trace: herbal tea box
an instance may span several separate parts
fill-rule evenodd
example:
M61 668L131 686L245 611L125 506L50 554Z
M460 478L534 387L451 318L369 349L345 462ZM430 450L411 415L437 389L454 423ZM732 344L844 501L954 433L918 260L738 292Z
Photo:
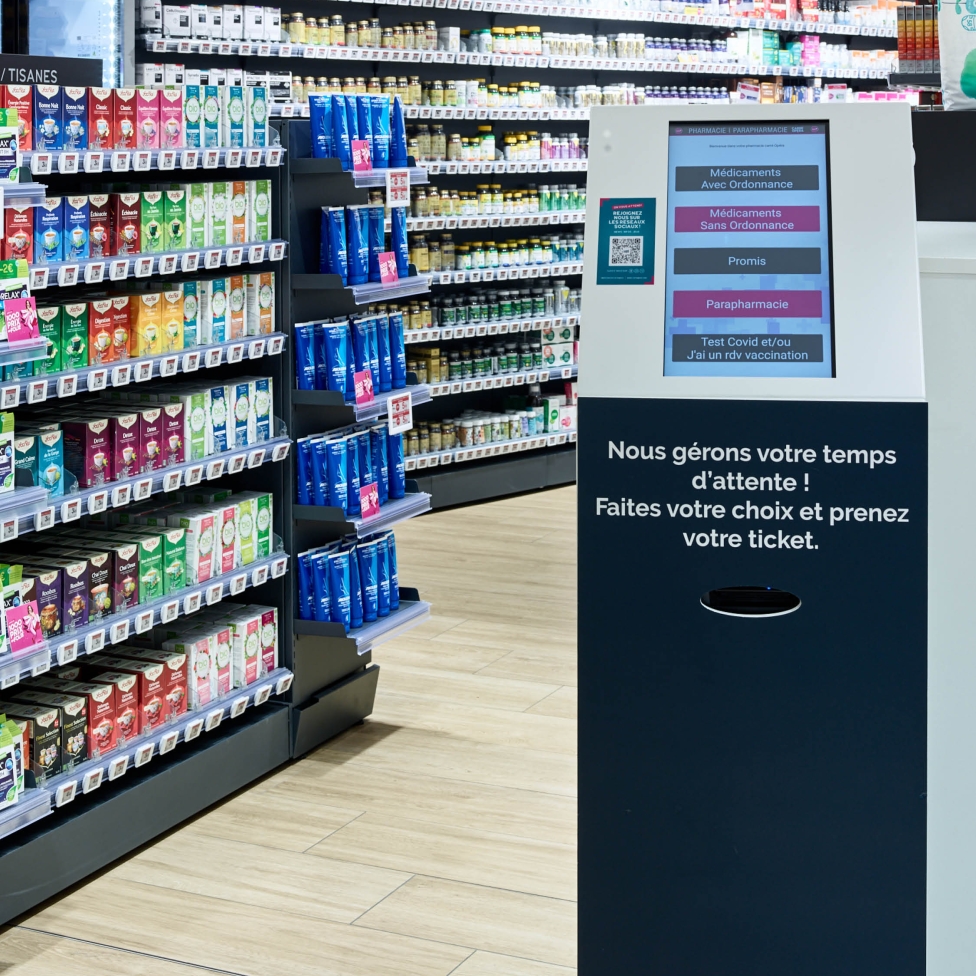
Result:
M184 209L186 247L197 248L208 246L212 241L209 235L210 223L208 214L209 202L208 184L197 183L181 186L184 194L185 211Z
M275 300L274 285L274 272L246 274L245 292L246 320L246 333L250 336L269 334L274 331Z
M111 242L110 201L109 194L92 194L88 196L89 218L89 258L104 258L110 255Z
M71 370L89 366L88 321L88 304L84 302L62 305L61 322L61 361L62 369Z
M61 306L44 306L37 309L39 334L48 342L46 355L41 359L34 362L35 375L42 375L59 372L61 368Z
M229 219L231 200L231 184L227 182L214 182L205 184L207 191L207 211L209 244L213 246L222 246L231 243L229 233L230 223Z
M229 337L228 330L228 278L217 278L198 282L199 294L199 330L198 341L202 344L225 342Z
M183 290L179 287L162 293L162 353L181 351L184 347L184 329Z
M112 245L111 253L117 255L131 255L139 252L141 236L141 207L142 195L138 193L112 193L110 198L111 235Z
M130 358L131 346L131 300L129 295L120 295L112 298L112 338L115 357L118 361Z
M163 191L146 191L141 194L140 235L141 249L143 253L157 253L162 251L165 237L164 228L166 218Z
M90 88L88 92L88 132L89 148L96 150L110 150L113 146L114 116L112 90L108 88Z
M4 105L9 110L16 110L18 115L19 148L22 152L29 151L34 148L33 105L33 85L5 85L2 92Z
M3 213L4 227L2 253L0 257L5 260L15 260L20 259L32 263L34 259L34 202L24 203L15 200L6 203Z
M222 385L211 387L208 391L209 404L208 437L211 453L221 453L227 451L232 446L230 440L229 387Z
M160 132L159 143L160 149L173 149L180 148L183 144L183 89L178 87L167 87L159 90L159 106Z
M138 88L136 92L136 118L137 144L139 149L159 149L160 106L159 88Z
M199 307L198 294L198 283L194 281L182 282L183 306L183 338L184 348L190 348L198 344L198 311Z
M119 88L113 90L112 112L114 128L113 148L123 150L132 150L136 148L136 88Z
M265 242L271 240L271 180L263 179L247 181L248 203L247 211L250 224L247 231L247 240L255 242Z
M90 302L88 318L89 326L89 335L90 365L98 365L115 361L113 338L113 326L112 303L111 299L105 299Z
M202 104L203 108L201 130L203 147L214 148L221 146L221 99L220 90L222 86L212 85L203 86L202 93L203 99Z
M152 292L130 296L131 350L133 356L157 355L161 353L162 314L161 293Z
M185 529L185 537L186 581L188 585L203 583L218 574L215 552L217 536L216 511L210 508L202 507L171 514L167 519L169 527Z
M228 85L220 86L220 102L222 130L222 145L233 148L240 148L245 146L245 103L244 88L239 85Z
M63 248L63 201L61 197L48 197L35 206L34 223L34 260L38 263L58 262L64 259Z
M263 147L268 145L268 89L263 86L248 86L244 88L245 94L245 130L244 135L245 145L252 147Z
M244 275L232 275L227 279L228 291L228 308L226 338L230 339L243 338L246 334L246 323Z
M62 111L64 135L63 139L64 149L77 151L89 148L88 123L88 106L89 96L87 88L66 86L62 90Z
M245 243L248 239L248 198L246 181L233 181L230 185L230 195L229 226L228 232L229 238L228 243L239 244Z
M58 150L64 148L63 128L64 124L63 113L63 93L61 87L56 85L34 85L33 90L34 147L38 151Z

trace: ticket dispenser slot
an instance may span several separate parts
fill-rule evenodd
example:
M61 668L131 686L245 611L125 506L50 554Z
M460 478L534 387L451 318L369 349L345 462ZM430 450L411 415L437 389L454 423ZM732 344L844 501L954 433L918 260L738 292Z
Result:
M734 586L710 590L701 597L701 605L709 610L726 616L750 618L760 618L785 615L800 608L801 602L799 597L787 591L767 586Z

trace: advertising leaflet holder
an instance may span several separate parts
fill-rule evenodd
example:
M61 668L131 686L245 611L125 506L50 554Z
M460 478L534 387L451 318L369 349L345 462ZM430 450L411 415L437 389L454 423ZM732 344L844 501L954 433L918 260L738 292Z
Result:
M825 973L923 976L925 967L926 855L926 626L927 418L923 377L910 119L907 105L597 108L593 109L583 298L586 327L579 400L580 968L582 976L651 970L673 976L821 976Z

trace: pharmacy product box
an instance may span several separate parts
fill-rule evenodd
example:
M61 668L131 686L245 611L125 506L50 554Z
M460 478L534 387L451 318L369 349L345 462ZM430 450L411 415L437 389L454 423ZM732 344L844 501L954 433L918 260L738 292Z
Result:
M67 196L63 198L63 215L64 229L63 242L64 260L68 261L89 258L90 212L89 199L85 194L76 196Z
M183 329L184 323L183 300L183 290L179 287L162 293L162 353L179 351L184 348Z
M244 10L244 40L260 41L264 40L264 6L245 5Z
M140 245L142 253L157 253L163 251L165 236L165 212L164 195L162 191L145 191L141 194Z
M164 211L165 223L164 248L169 251L186 249L186 195L183 189L165 191L164 198Z
M188 710L195 711L207 706L214 698L214 688L215 684L210 657L210 643L206 636L182 637L168 640L163 643L163 650L184 655L187 661L187 686Z
M160 133L160 93L158 88L137 88L136 93L136 114L137 148L142 149L158 149L160 145L159 137Z
M211 453L220 453L229 450L231 445L229 438L230 428L229 405L229 387L222 385L215 385L208 390L208 400L210 409L208 423L208 439Z
M108 418L103 417L82 421L63 421L65 462L67 467L78 479L79 485L84 488L101 486L113 480L112 458L109 443L109 423Z
M257 509L256 492L233 496L233 500L237 507L237 526L239 557L239 565L245 566L253 562L256 558L256 523Z
M216 278L198 282L199 300L199 329L198 340L200 344L206 344L223 342L228 339L228 278Z
M231 4L223 4L223 38L226 40L240 40L244 39L244 9L243 5Z
M255 607L261 614L261 655L262 659L261 676L268 674L277 669L279 657L278 648L278 632L277 609L272 607Z
M162 9L163 15L163 32L164 36L175 38L189 38L192 33L191 7L187 5L170 5L164 4Z
M261 442L267 440L273 435L272 425L273 419L273 380L269 377L247 377L252 387L251 408L254 418L254 424L255 442Z
M566 431L569 430L575 430L577 427L577 406L564 406L560 407L560 413L559 418L560 430Z
M35 375L44 375L59 372L61 368L61 306L46 306L37 309L39 334L46 339L48 344L46 355L41 359L34 362Z
M570 342L574 341L575 327L556 321L551 327L542 329L542 344L549 344Z
M113 326L112 337L115 360L125 360L130 358L131 346L131 325L130 321L131 309L131 300L129 295L123 295L112 298L112 308Z
M232 496L235 502L241 503L245 500L252 501L254 544L254 559L261 559L269 557L272 551L273 535L273 496L266 492L242 492Z
M109 198L109 194L92 194L88 196L89 219L89 258L104 258L110 256L111 238L111 228Z
M183 448L186 461L202 460L212 451L210 443L208 422L210 406L210 389L200 389L192 392L171 394L171 402L183 404L184 440Z
M166 701L166 714L176 716L184 714L187 708L187 660L185 654L134 645L118 645L112 648L113 654L134 662L162 663L164 669L161 678Z
M209 197L208 184L198 183L183 185L186 204L186 227L185 234L188 248L201 248L210 244L211 240L209 236Z
M140 447L141 441L139 420L140 416L137 410L115 413L109 419L110 438L113 469L115 480L133 477L140 473Z
M220 94L221 86L214 84L203 86L203 106L201 130L202 145L207 148L219 147L221 143L222 128L221 121L221 103Z
M110 253L117 255L130 255L139 253L141 232L141 206L142 194L137 193L114 193L110 195L111 237L112 245Z
M438 27L438 49L442 51L456 52L460 51L460 27Z
M194 281L182 282L183 308L183 340L184 348L190 348L197 345L198 335L198 312L199 308L198 293L198 283Z
M186 585L202 584L217 574L215 556L216 540L217 509L202 506L169 515L167 520L170 527L185 529L186 559Z
M183 92L181 87L164 87L159 90L159 149L174 149L183 146Z
M87 746L89 758L96 758L116 747L117 738L116 688L112 683L99 683L77 682L45 675L35 681L37 685L65 694L85 697L88 716Z
M220 144L233 148L242 148L245 144L245 104L244 91L243 86L227 84L220 87L221 139Z
M162 87L165 77L165 67L163 63L141 63L136 66L136 84L137 88L148 88L152 89Z
M228 448L242 448L254 443L255 439L255 424L252 403L253 385L245 378L235 379L228 387L229 398L230 430L228 436Z
M47 197L35 207L34 222L34 261L39 264L63 261L63 201L61 197Z
M233 688L244 688L258 679L261 659L261 614L244 608L232 617L231 630L231 645Z
M34 244L34 203L25 204L18 201L10 201L3 210L4 232L1 259L21 259L33 264Z
M544 418L544 430L547 432L556 432L559 428L559 413L560 407L563 401L563 397L555 396L553 397L546 397L542 399L543 412Z
M140 715L140 729L145 732L159 728L165 723L167 711L166 705L164 664L157 662L139 661L120 656L98 654L96 661L114 672L134 675L137 680Z
M268 145L268 91L266 86L249 86L244 88L245 98L245 121L244 144L250 147L263 147Z
M84 302L62 305L61 320L61 365L64 370L78 369L89 365L88 324L88 304Z
M53 776L60 772L62 767L61 746L60 712L57 708L10 700L0 701L0 713L19 723L24 723L27 743L26 753L27 765L37 778Z
M166 62L163 66L164 71L163 84L164 88L182 88L186 80L186 69L183 64ZM162 128L161 130L161 144L162 142ZM162 111L162 100L161 102L161 113Z
M5 85L2 92L4 105L8 110L15 109L18 115L19 148L22 152L34 149L33 126L33 85Z
M87 700L82 696L64 694L50 690L43 690L22 686L16 686L7 693L10 697L22 703L39 707L57 709L59 713L60 743L62 762L63 767L85 761L87 757Z
M89 356L91 365L98 365L114 361L112 302L110 298L90 302L88 315L89 331Z
M247 240L255 242L262 242L271 240L271 181L264 178L247 182L248 194L248 200L247 211L250 224L247 230Z
M214 182L206 184L207 190L208 243L213 246L222 246L230 243L229 231L230 221L231 191L231 184L227 182Z
M112 106L112 115L114 128L113 139L113 148L121 150L132 150L136 148L137 123L136 106L136 88L120 88L113 91Z
M162 438L161 440L164 458L164 466L179 464L184 461L184 405L181 401L176 403L166 403L161 405Z
M200 39L210 39L210 33L208 13L208 9L206 4L191 4L191 36Z
M243 274L230 275L227 281L227 295L228 305L226 339L232 339L242 338L246 335L245 306L246 299Z
M33 92L34 145L35 150L43 151L58 150L64 147L63 129L64 125L63 112L63 96L62 87L55 85L34 85Z
M88 109L89 91L86 87L65 86L62 90L63 149L76 151L89 149Z
M230 184L230 202L228 226L228 243L241 244L248 240L248 197L246 181L235 181Z
M201 88L199 84L187 84L183 86L182 97L182 120L184 145L188 148L199 148L202 144L202 134L201 127L202 115Z
M223 38L223 5L208 5L208 13L209 33L211 38L219 40Z
M112 90L108 88L90 88L88 92L88 128L89 148L96 150L109 150L113 148L115 127L114 122L114 107Z
M274 272L263 273L251 273L246 276L246 333L250 336L268 334L274 332L274 317L275 313Z
M159 469L163 466L163 423L162 406L140 406L139 413L140 447L139 463L141 472L147 472Z
M558 367L572 365L574 362L574 344L570 342L559 343L543 344L542 354L543 356L543 365L546 367Z
M130 348L133 357L158 355L162 350L162 315L161 292L150 292L131 296L130 301L130 315L131 331Z
M281 39L281 7L275 7L265 6L264 13L265 39L278 43Z

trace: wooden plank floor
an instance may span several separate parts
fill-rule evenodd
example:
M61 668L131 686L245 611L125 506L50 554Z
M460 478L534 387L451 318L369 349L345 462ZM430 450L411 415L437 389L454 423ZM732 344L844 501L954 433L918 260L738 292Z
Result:
M7 976L46 976L63 971L83 976L190 976L212 972L267 976L569 976L576 966L576 591L575 488L564 488L425 516L396 529L401 579L435 604L431 622L373 653L381 671L375 712L369 720L148 847L0 935L0 972Z

